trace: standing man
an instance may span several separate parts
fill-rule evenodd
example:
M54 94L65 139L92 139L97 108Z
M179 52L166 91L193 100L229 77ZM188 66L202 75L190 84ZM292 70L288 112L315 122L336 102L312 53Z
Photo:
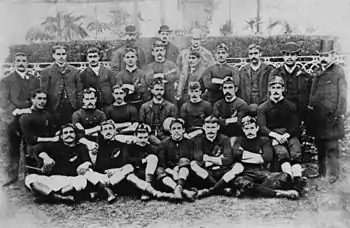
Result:
M82 83L83 89L94 88L97 92L97 108L101 110L105 110L105 107L113 103L112 88L115 84L115 76L112 71L112 70L99 63L100 58L99 51L96 47L92 47L87 50L87 60L89 64L87 68L83 70L80 74L80 78Z
M149 87L154 79L159 77L167 81L165 88L165 92L164 97L169 101L175 104L176 100L175 83L180 79L178 68L176 64L165 58L166 50L162 41L156 41L153 43L152 54L154 58L154 61L148 64L145 69L146 75L146 83Z
M32 72L28 70L28 58L26 54L18 51L15 55L14 63L15 71L11 73L1 81L0 88L1 96L1 100L0 102L1 108L11 120L7 128L6 134L9 145L9 149L8 153L9 157L9 163L7 168L8 176L8 180L2 186L7 186L17 181L18 177L19 165L20 158L21 132L19 121L20 115L31 112L30 108L31 92L40 87L40 83L38 78Z
M298 113L294 103L284 98L283 93L285 90L285 84L282 78L274 75L269 82L269 91L270 95L269 99L259 106L257 113L257 119L262 135L270 137L273 145L278 163L282 171L290 175L293 180L294 187L301 193L304 185L304 179L302 179L301 154L301 146L298 137L299 127Z
M256 44L252 44L248 46L248 56L250 63L243 66L240 70L240 82L239 89L240 93L238 96L244 100L249 106L251 112L250 115L256 116L256 112L259 105L265 101L267 97L267 93L268 81L269 75L273 67L262 62L261 59L262 54L260 46Z
M119 72L116 77L116 85L128 85L129 89L125 101L135 106L139 110L143 102L149 101L149 94L147 89L146 80L146 75L144 71L138 68L136 64L137 62L137 50L132 48L126 48L124 55L124 59L123 59L126 64L125 69Z
M128 48L132 48L136 50L137 56L137 64L138 68L142 69L146 64L145 54L143 49L135 44L138 34L134 25L129 25L125 27L125 33L124 38L125 42L124 45L112 53L111 60L109 64L112 69L114 72L116 74L125 69L126 65L124 61L123 62L123 57L126 49Z
M275 69L270 72L269 80L274 76L281 76L285 83L285 98L289 100L294 103L296 107L298 112L299 122L301 125L301 121L305 121L305 116L307 108L310 90L311 81L310 75L304 71L301 67L296 64L296 61L300 52L300 47L297 43L289 42L284 45L284 49L282 51L284 61L283 65Z
M154 144L159 145L163 139L167 137L166 133L163 128L163 124L164 120L168 117L175 117L178 115L178 111L176 105L168 101L163 98L165 85L163 79L157 79L152 82L151 92L153 96L152 100L149 101L143 104L139 112L139 121L146 124L150 126L151 128L150 142Z
M78 110L80 106L79 104L81 100L82 86L79 74L79 70L76 68L67 64L66 62L67 54L67 49L63 46L54 46L52 49L53 57L56 61L52 65L42 70L40 80L40 86L45 92L48 96L48 108L53 111L56 116L58 126L61 126L67 123L71 122L71 118L74 111Z
M216 47L216 52L215 56L216 60L216 64L209 66L205 71L202 76L201 80L204 86L205 91L205 99L213 105L217 101L224 97L220 89L220 85L225 77L229 76L235 79L239 84L239 73L237 69L228 65L226 61L228 56L228 48L226 44L222 43Z
M177 97L180 101L180 103L183 103L189 100L187 95L188 93L187 89L190 82L199 82L206 68L201 57L201 56L200 52L195 51L191 51L188 56L188 65L187 69L183 69L180 73L181 73L177 90Z
M177 64L181 73L185 74L186 71L188 71L189 65L189 58L190 52L195 51L200 53L201 60L205 67L206 68L215 63L215 61L210 51L201 46L201 43L204 35L201 29L197 28L193 28L191 32L191 45L188 49L183 49L180 53L177 60Z
M247 103L242 99L236 96L236 94L238 87L238 82L234 80L235 79L231 77L227 77L223 80L222 91L224 97L215 103L213 109L213 115L220 120L220 129L221 133L229 137L230 137L231 144L233 147L235 139L243 133L241 129L240 122L243 116L246 114L248 107Z
M161 25L158 31L158 35L157 39L159 39L164 45L166 49L166 51L165 58L175 63L176 63L177 59L179 55L179 49L173 44L168 40L170 39L169 37L172 32L168 25ZM150 56L150 60L153 58L154 57Z
M339 139L343 138L345 134L344 127L344 116L347 110L347 84L344 71L341 66L335 63L335 57L334 40L321 40L321 49L319 53L321 64L313 79L309 105L310 118L307 122L308 131L316 140L316 146L318 151L319 175L322 177L326 176L328 168L329 174L329 182L332 183L336 182L339 177Z

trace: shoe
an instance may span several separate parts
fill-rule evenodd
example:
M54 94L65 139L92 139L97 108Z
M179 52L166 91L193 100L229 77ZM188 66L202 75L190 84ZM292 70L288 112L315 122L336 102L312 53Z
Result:
M90 195L90 199L93 203L94 202L98 200L98 193L96 192L91 192Z
M308 180L304 177L296 177L293 179L293 183L292 181L294 189L298 191L300 195L304 192L304 188L305 188L307 182L305 181Z
M182 200L183 199L182 194L182 190L183 190L181 186L179 185L177 185L174 190L175 199Z
M183 189L182 193L183 195L188 201L193 202L194 202L196 197L197 193L196 191L192 191L185 189Z
M328 182L331 184L335 183L338 179L340 177L336 175L330 175L328 179Z
M277 193L277 197L283 197L285 198L294 200L299 198L299 194L298 191L294 190L275 190Z
M74 204L76 202L73 196L64 196L57 194L53 194L54 199L55 199L59 202L61 202L68 205Z
M202 189L198 191L197 196L198 199L206 197L210 195L211 193L212 192L208 189Z
M13 183L17 182L18 178L19 177L14 177L16 178L11 178L6 181L2 186L2 187L6 187L13 184Z
M140 199L142 200L140 201L149 201L150 200L150 196L146 194L142 194Z

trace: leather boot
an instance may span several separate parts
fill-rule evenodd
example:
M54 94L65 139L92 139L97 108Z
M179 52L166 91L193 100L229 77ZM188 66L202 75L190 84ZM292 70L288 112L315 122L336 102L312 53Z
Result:
M116 197L112 189L106 186L105 188L104 186L104 189L107 194L107 201L109 204L113 203L116 199Z
M195 201L195 196L196 198L197 193L196 191L186 190L188 189L183 189L182 193L183 195L188 201L193 202Z
M145 189L145 193L146 192L154 197L158 199L175 199L175 195L172 193L161 192L157 190L156 190L150 185Z
M63 196L55 193L53 194L52 194L55 200L56 200L60 203L68 204L68 205L76 203L75 202L75 200L73 196Z
M183 199L182 194L183 189L181 185L177 185L174 190L174 194L176 199L181 200Z

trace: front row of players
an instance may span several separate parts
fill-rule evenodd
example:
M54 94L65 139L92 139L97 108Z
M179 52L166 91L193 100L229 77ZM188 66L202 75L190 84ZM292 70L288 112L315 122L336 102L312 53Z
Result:
M39 131L30 131L32 143L29 147L29 151L42 167L42 173L27 175L25 185L41 198L72 203L82 196L89 196L93 200L105 194L108 202L114 202L119 191L131 187L129 183L141 191L141 199L147 200L151 197L178 201L184 198L190 201L214 194L226 194L240 196L284 197L294 199L299 197L303 189L299 159L301 152L296 133L298 121L295 114L296 110L293 104L283 98L284 81L277 77L269 82L271 98L258 108L258 120L248 115L240 116L237 125L243 133L237 137L231 135L229 137L221 133L222 119L215 117L215 113L204 118L196 125L202 132L193 135L186 133L188 127L182 119L172 118L167 128L170 135L156 143L150 143L155 131L145 123L135 124L134 135L125 135L119 124L110 119L109 120L101 113L100 123L91 125L96 118L88 108L80 111L80 117L75 117L75 126L71 124L62 126L56 137L50 130L50 117L44 108L46 94L38 89L32 97L32 113L21 117L21 123L24 134L28 136L28 129L33 128ZM282 172L271 172L266 168L273 162L274 152ZM85 123L82 119L90 123L90 130Z

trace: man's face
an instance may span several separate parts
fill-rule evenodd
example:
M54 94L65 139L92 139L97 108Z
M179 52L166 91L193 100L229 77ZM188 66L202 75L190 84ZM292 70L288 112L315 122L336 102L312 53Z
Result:
M215 54L215 57L218 62L225 62L228 56L228 55L227 51L220 49L221 50L217 50Z
M75 142L76 136L74 129L71 127L65 127L67 128L63 128L61 134L61 138L64 143L68 143L69 144Z
M15 59L14 65L16 69L17 70L21 72L25 72L28 66L28 63L27 56L16 56Z
M219 128L219 124L215 123L205 123L203 127L205 134L207 138L212 140L216 138Z
M170 131L172 139L176 140L180 140L182 139L185 132L185 131L184 127L179 123L177 122L171 125L173 126L170 127Z
M201 93L202 93L200 89L198 88L194 89L188 90L188 95L190 99L190 102L193 103L197 103L201 101Z
M194 55L189 55L188 59L190 67L191 65L192 67L197 65L200 59L196 56Z
M285 90L284 86L283 86L280 84L273 84L269 86L270 98L277 100L281 98L283 95L284 90Z
M296 61L298 57L297 53L291 53L285 52L283 55L284 62L287 66L292 67L296 64Z
M156 99L161 100L163 98L164 92L164 87L161 85L155 84L157 85L154 85L151 91L153 95Z
M98 66L99 62L99 58L100 60L98 53L88 53L87 56L87 60L90 65L94 67Z
M65 49L61 48L60 49L56 49L55 52L54 54L53 52L53 57L57 63L62 64L64 64L66 62L67 54Z
M200 46L201 44L202 38L200 37L192 37L191 41L192 47L196 48Z
M255 48L252 49L248 51L248 56L250 60L253 65L257 65L259 63L261 55L261 51L260 53L259 49Z
M242 129L246 137L247 138L249 139L253 139L257 137L257 135L259 128L256 123L251 123L246 125L242 128Z
M325 67L329 65L329 64L333 62L333 60L334 54L332 53L322 53L319 55L319 59L322 66Z
M154 47L152 51L152 55L154 56L155 61L162 61L164 58L166 51L165 47Z
M226 99L229 100L236 96L236 92L237 88L233 85L235 84L229 83L224 83L223 86L223 93Z
M132 67L136 65L137 59L136 53L132 52L129 52L125 54L124 58L124 62L130 67Z
M127 46L132 46L134 45L136 41L136 36L137 38L136 34L125 34L124 38L126 42Z
M113 90L113 95L115 102L119 104L123 103L126 96L126 92L121 88L117 88Z
M44 109L46 105L47 101L47 95L44 93L37 93L35 97L31 99L32 103L34 107L34 108L39 109Z
M169 37L170 33L165 31L163 31L159 33L159 38L163 43L167 44L169 41Z
M111 124L105 124L107 125L103 125L101 129L101 133L103 137L105 140L109 140L113 139L114 135L115 137L116 132L114 126Z
M150 133L144 132L139 132L139 134L138 132L136 136L137 138L137 143L142 146L144 146L148 144L149 134Z
M97 97L96 99L95 93L91 92L92 93L85 93L83 96L83 108L86 109L95 109L96 107Z

